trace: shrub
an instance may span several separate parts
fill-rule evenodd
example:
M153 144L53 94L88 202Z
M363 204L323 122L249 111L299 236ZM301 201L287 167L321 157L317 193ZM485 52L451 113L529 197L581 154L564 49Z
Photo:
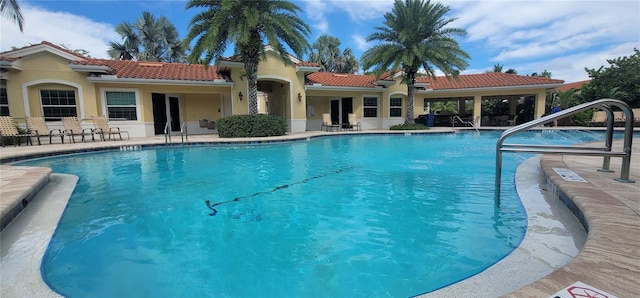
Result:
M219 119L216 123L218 131L219 137L223 138L246 137L255 137L278 136L285 135L287 130L287 125L285 120L281 117L270 115L259 114L257 115L235 115Z
M394 125L390 127L390 130L428 130L429 128L423 124L397 124L399 125Z

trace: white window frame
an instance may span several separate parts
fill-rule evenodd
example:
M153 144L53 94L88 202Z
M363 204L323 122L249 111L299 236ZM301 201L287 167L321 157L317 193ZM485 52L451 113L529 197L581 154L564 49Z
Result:
M389 117L392 118L402 118L403 112L403 98L401 97L390 97L389 100L389 108L388 106L389 112ZM400 115L398 116L392 116L391 114L391 110L394 109L400 109ZM400 101L400 105L398 106L392 106L392 100L395 99L399 99Z
M431 113L430 112L430 102L427 98L423 98L423 112Z
M38 92L40 104L41 114L46 120L50 120L50 118L59 118L56 116L49 116L45 115L45 107L73 107L76 112L74 117L78 117L78 104L79 100L77 92L75 89L69 89L54 88L50 89L38 89ZM43 104L42 91L69 91L73 92L74 96L74 105L47 105Z
M364 118L376 118L380 117L380 97L377 95L363 95L362 99L363 117ZM376 107L375 105L376 112L376 116L374 117L370 116L366 116L365 109L370 108L374 108L374 106L365 106L365 99L367 98L375 98L376 100Z
M107 92L130 92L134 93L135 98L136 110L136 120L116 120L118 121L141 122L141 117L140 98L140 94L139 89L135 88L100 88L101 99L102 111L104 116L108 118L109 113L108 112L107 99L107 95L106 97ZM111 121L117 121L115 120L108 120Z

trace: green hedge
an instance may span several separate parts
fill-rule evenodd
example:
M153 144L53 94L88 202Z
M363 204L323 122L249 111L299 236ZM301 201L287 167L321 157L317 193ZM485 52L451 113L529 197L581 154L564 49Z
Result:
M430 129L426 126L422 124L397 124L399 125L394 125L390 127L390 130L426 130Z
M279 136L286 135L287 127L286 121L282 118L277 116L259 114L257 115L237 115L221 118L215 123L218 131L219 137L224 138L247 137L256 137Z

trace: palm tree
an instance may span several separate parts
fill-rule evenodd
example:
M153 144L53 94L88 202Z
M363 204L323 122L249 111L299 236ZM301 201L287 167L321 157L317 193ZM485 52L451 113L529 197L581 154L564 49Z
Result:
M116 31L122 38L122 42L110 42L110 48L107 53L114 59L148 61L185 62L186 58L185 48L182 42L178 37L178 32L174 25L165 17L161 17L157 19L149 12L143 12L141 16L134 25L126 22L121 23L116 26Z
M354 73L359 70L358 62L350 48L346 48L342 53L339 48L340 44L340 40L336 37L324 34L319 37L311 47L311 51L308 61L317 63L321 66L321 71L340 73Z
M504 65L499 63L494 65L493 72L501 73L503 69Z
M440 69L447 77L456 76L469 65L465 60L471 57L460 48L458 43L453 37L466 35L465 29L445 27L456 19L454 18L443 18L451 9L441 4L418 0L396 0L392 11L385 14L384 26L373 27L376 31L367 37L367 41L382 41L367 51L362 56L363 69L374 67L374 71L379 74L386 71L402 69L403 73L403 81L407 86L407 115L404 124L414 124L414 87L417 74L419 70L434 79L436 68Z
M188 59L190 63L204 62L208 65L214 60L220 59L230 42L234 44L234 50L245 66L243 76L247 78L248 84L248 94L249 114L257 114L257 70L260 59L265 57L265 40L285 63L292 63L284 47L284 43L300 58L310 48L306 38L310 32L310 27L295 14L301 11L297 5L287 1L279 0L246 1L240 0L191 0L187 3L186 8L201 8L205 9L194 16L190 22L188 35L185 40L189 44L197 38Z
M120 43L113 41L109 43L110 47L108 54L111 58L121 60L132 60L137 58L140 45L137 33L134 27L130 23L124 22L117 25L115 29L118 34L122 37L123 41Z
M16 0L0 0L0 14L8 18L18 25L21 32L23 32L23 27L24 19L21 12L20 8Z

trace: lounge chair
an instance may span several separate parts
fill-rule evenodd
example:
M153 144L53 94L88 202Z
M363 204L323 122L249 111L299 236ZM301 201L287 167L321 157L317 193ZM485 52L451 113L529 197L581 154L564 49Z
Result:
M613 112L614 116L614 123L620 125L624 125L624 123L626 120L626 119L625 115L623 111L615 111Z
M352 113L349 113L348 116L348 121L349 121L348 125L350 130L354 130L354 129L359 131L362 130L361 126L361 122L358 122L356 118L356 115Z
M594 111L591 121L589 122L589 126L604 126L606 122L607 118L606 112L605 111L597 110L599 111Z
M63 132L64 136L69 136L75 144L75 136L80 136L83 143L85 140L85 136L90 135L93 141L95 141L94 134L94 129L90 128L82 128L79 121L76 117L62 117L63 124L65 128Z
M333 124L331 117L329 113L324 113L323 116L323 122L321 128L321 130L324 130L329 131L330 128L332 132L333 131L335 127L336 131L340 130L340 127L342 127L338 124Z
M49 136L49 143L52 144L52 136L58 136L61 138L61 142L64 143L64 135L61 129L49 129L43 117L27 117L26 120L27 127L31 135L36 137L37 141L38 141L38 145L41 145L40 137L44 137Z
M124 131L117 127L109 127L107 120L105 116L92 116L92 120L95 128L93 133L99 134L102 141L105 141L105 134L107 134L109 140L113 134L114 136L113 140L115 141L115 135L119 136L120 140L123 140L122 135L123 133L127 135L127 139L129 139L129 135L128 131Z
M31 144L31 135L28 133L23 133L19 132L17 128L16 123L13 118L14 117L8 116L0 116L0 143L4 148L4 142L5 138L12 137L14 145L18 146L21 143L20 140L21 137L26 137L26 141L27 145Z
M517 119L519 115L514 115L512 119L508 119L506 122L508 127L509 126L515 126L516 124Z

